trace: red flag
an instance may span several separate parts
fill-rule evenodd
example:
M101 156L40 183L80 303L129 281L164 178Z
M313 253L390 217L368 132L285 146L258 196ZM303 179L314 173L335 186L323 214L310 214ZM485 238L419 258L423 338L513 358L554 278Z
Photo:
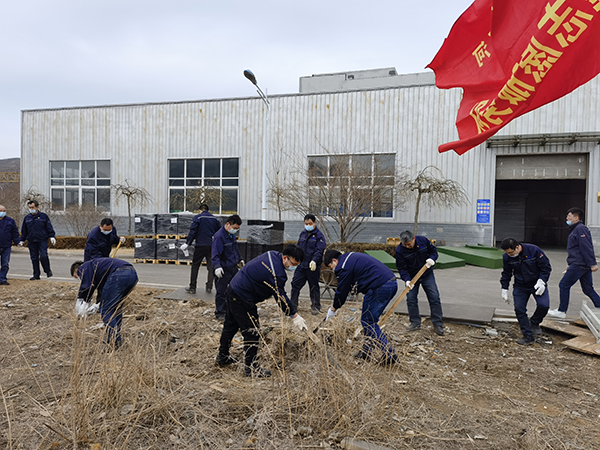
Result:
M464 92L456 123L460 140L439 146L439 152L451 150L461 154L482 143L515 118L564 96L600 73L600 0L476 0L457 21L433 61L428 66L436 73L436 85L440 88L462 87Z

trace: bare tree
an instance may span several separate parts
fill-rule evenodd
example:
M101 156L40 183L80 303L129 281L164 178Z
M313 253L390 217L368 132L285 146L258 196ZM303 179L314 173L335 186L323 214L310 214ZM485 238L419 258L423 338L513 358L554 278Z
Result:
M404 181L401 185L401 189L411 193L415 197L414 234L417 234L418 223L421 201L424 200L427 205L431 207L449 207L469 203L469 198L461 184L451 179L444 178L441 170L435 166L430 165L418 172L414 177Z
M185 195L175 194L171 196L171 209L183 211L184 210L192 212L199 210L200 205L204 203L208 205L211 210L217 210L221 203L225 203L230 198L218 188L210 186L200 186L193 188L188 188Z
M22 201L20 209L21 216L21 220L27 215L29 214L27 203L33 200L38 201L39 209L46 214L47 214L51 222L55 222L58 216L58 215L53 209L51 200L43 194L38 190L37 186L31 186L28 190L22 193L21 197Z
M115 192L116 201L117 205L121 199L125 198L127 202L128 214L128 235L131 235L131 220L132 216L131 214L132 208L137 206L144 207L151 201L151 194L144 188L138 187L127 179L121 184L117 184L111 185L111 189Z
M278 143L274 149L272 149L270 157L271 165L271 169L267 176L268 182L268 187L267 198L270 205L275 208L278 214L278 220L282 221L282 213L285 211L295 210L293 202L290 202L290 194L289 190L294 188L289 182L290 166L289 162L293 160L293 155L287 150L285 145Z
M93 205L88 204L84 204L79 206L72 205L67 207L64 212L57 220L67 231L72 236L78 236L83 237L87 236L91 229L100 224L101 220L107 216L106 212L97 210Z

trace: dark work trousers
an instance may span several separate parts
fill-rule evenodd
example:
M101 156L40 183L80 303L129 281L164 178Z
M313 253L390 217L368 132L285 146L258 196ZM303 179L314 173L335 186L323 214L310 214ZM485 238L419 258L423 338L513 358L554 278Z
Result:
M418 297L419 287L422 286L428 300L430 308L430 317L431 321L434 326L443 326L443 316L441 302L439 293L433 271L429 274L421 277L416 283L412 290L409 291L406 297L407 307L408 310L410 323L414 325L421 325L421 318L418 305Z
M517 286L514 286L513 292L514 304L514 308L522 333L525 338L531 339L535 338L531 329L531 325L537 326L542 322L548 311L550 303L548 290L547 288L541 296L536 296L534 288L525 288ZM530 320L527 315L527 304L530 296L532 296L536 302L537 306L535 311Z
M121 342L122 305L124 300L138 282L138 275L132 266L125 266L115 270L108 278L104 286L101 300L99 306L99 311L103 321L106 325L106 343L113 343L118 346Z
M49 259L47 251L48 249L48 244L47 240L40 242L34 242L28 241L28 247L33 268L33 275L36 279L40 277L40 262L43 269L46 274L51 273Z
M226 292L229 284L234 275L239 271L236 266L228 268L223 268L224 272L223 276L221 278L217 278L215 283L216 289L215 300L216 308L215 315L224 315L226 312L226 308L227 296Z
M201 265L203 259L206 257L208 274L207 277L206 289L212 289L214 280L213 268L211 258L211 246L196 246L194 250L190 281L189 287L195 289L197 286L197 281L199 269Z
M560 301L558 310L566 313L569 305L570 297L570 288L579 280L583 293L592 300L595 307L600 308L600 296L594 291L592 273L590 267L582 266L570 265L559 283L559 289Z
M0 248L0 282L4 282L7 281L7 275L9 268L9 264L11 253L11 247L7 247L3 248Z
M245 363L246 367L250 367L256 362L259 339L259 319L256 305L239 297L229 288L227 291L226 314L220 341L219 354L224 356L229 355L232 340L238 330L240 330L244 340Z
M291 303L294 305L296 310L298 309L299 297L300 291L308 280L309 287L310 291L311 308L321 309L319 280L320 276L320 270L319 266L314 272L309 269L311 268L302 268L298 267L295 271L291 286L292 288L290 298Z
M389 344L387 338L378 325L379 319L388 304L396 294L398 289L397 281L395 279L388 282L376 289L368 291L364 296L361 317L361 324L363 327L365 339L363 346L363 352L368 355L372 352L374 346L379 347L388 358L395 353L393 348Z

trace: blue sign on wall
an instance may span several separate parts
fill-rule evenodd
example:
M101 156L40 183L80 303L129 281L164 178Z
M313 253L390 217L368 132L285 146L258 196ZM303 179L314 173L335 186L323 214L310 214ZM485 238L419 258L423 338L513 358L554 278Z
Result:
M488 199L477 199L477 223L490 223L490 217L491 201Z

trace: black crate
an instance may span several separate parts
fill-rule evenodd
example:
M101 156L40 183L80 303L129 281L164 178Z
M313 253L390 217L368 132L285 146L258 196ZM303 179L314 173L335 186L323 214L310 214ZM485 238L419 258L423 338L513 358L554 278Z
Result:
M178 214L158 214L156 218L156 234L161 235L174 235L178 234L178 227L177 229L178 221Z
M249 220L246 230L247 241L252 244L271 245L279 245L284 243L284 222L272 221Z
M175 239L156 239L156 259L171 260L177 260L178 256L178 252L181 252L178 248L179 241Z
M178 215L177 230L176 234L181 235L188 235L191 226L195 215L190 213L180 213Z
M134 258L139 259L156 259L156 240L152 239L144 238L135 238L134 243Z
M134 233L137 235L152 235L156 234L156 214L136 214L134 218Z

